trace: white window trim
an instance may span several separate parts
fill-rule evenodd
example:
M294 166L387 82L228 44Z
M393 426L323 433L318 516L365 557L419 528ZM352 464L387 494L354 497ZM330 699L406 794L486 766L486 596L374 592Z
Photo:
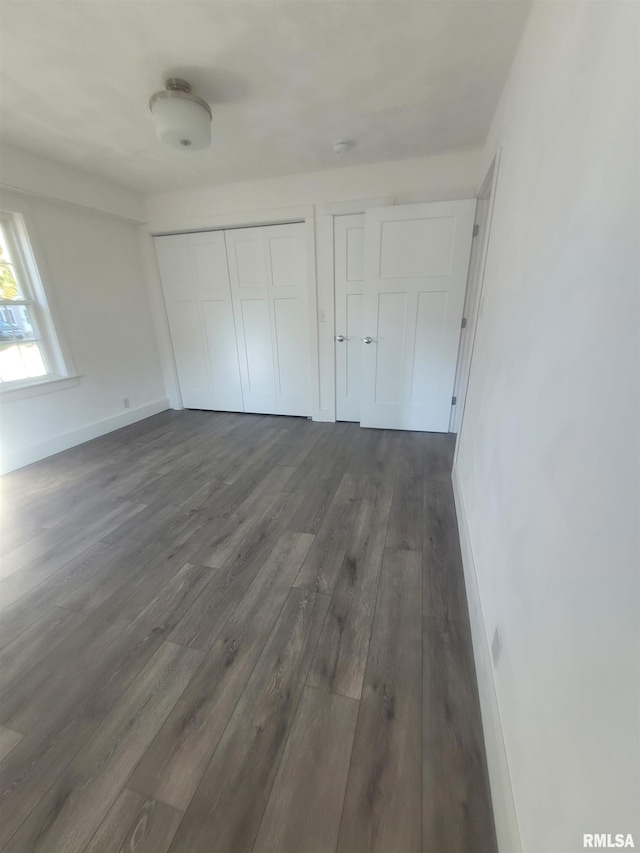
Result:
M0 384L0 403L8 402L65 389L79 385L81 380L75 368L61 322L54 293L39 244L36 227L28 201L19 195L4 192L0 209L0 215L9 240L13 263L24 288L29 291L25 296L35 301L39 308L37 320L43 347L45 363L49 371L46 376Z
M5 387L0 390L0 404L7 402L15 401L47 393L64 390L80 385L80 376L55 377L50 375L43 378L26 380L18 385L9 385L5 382Z

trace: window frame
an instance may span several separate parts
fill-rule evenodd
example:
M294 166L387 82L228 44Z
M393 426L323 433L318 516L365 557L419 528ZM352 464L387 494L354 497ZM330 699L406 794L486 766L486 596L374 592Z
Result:
M26 306L30 313L35 336L47 373L41 377L29 378L0 383L0 402L6 402L66 388L80 383L57 314L53 292L47 280L46 271L37 243L36 229L31 217L30 207L26 201L4 194L0 206L0 221L21 293L17 300L0 299L0 307Z

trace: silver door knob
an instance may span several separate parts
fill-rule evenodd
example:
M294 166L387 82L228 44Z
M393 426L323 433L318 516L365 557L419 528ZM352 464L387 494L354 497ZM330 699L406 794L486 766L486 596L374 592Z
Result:
M338 342L344 342L345 340L345 336L343 335L337 335L335 339Z
M367 337L362 338L362 342L366 343L364 344L369 344L373 342L373 339L369 336L365 336Z

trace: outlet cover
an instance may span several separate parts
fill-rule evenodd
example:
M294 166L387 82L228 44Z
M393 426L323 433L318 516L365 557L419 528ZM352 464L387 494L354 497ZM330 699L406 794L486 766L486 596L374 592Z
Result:
M130 406L130 400L127 396L123 399L123 403L124 409L128 409Z

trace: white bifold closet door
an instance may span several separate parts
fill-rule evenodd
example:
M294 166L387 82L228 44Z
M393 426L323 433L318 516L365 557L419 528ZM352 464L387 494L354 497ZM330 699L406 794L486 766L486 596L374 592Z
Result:
M234 411L244 411L225 244L224 232L205 232L201 233L165 236L154 238L183 405L188 408Z
M155 242L183 405L190 408L306 416L311 415L311 359L304 223L156 237Z
M225 232L242 388L245 411L292 415L311 415L309 317L305 248L305 226L301 223L230 230Z

